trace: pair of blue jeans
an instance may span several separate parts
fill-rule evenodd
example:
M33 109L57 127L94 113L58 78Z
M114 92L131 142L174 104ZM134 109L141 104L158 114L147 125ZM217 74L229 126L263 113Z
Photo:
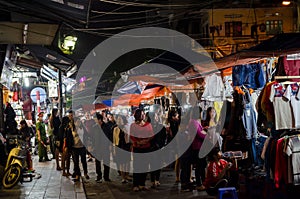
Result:
M243 85L247 87L248 88L258 89L263 87L266 83L266 80L263 69L263 65L256 63L251 63L253 64L240 65L234 66L233 69L232 76L233 82L233 86L241 86Z
M257 159L258 166L262 166L264 165L264 161L261 157L262 149L263 151L264 144L267 138L267 136L266 136L260 135L262 136L258 136L256 143L256 147Z
M249 92L247 92L245 93L244 102L244 106L242 118L243 125L245 129L246 133L246 138L249 140L253 138L257 138L257 131L256 118L256 114L253 107L252 100L251 96L250 96Z

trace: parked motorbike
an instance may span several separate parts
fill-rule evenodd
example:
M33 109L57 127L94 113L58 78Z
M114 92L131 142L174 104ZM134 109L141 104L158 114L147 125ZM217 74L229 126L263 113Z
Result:
M16 147L12 149L9 153L5 168L3 177L2 182L3 187L8 189L13 187L19 182L23 183L24 177L29 177L31 182L32 180L32 174L26 172L27 165L26 164L26 154L28 149L26 147L26 142L21 139L23 138L19 135L11 135L7 137L7 143L11 145L15 144L17 146Z

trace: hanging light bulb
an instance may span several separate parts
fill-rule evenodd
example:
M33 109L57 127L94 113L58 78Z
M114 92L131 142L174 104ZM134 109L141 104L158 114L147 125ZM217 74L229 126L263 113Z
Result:
M64 37L63 41L59 41L59 47L65 55L66 54L72 54L75 49L76 44L77 40L77 37L76 36L68 35Z
M282 5L287 6L291 4L291 1L284 0L283 2L282 0Z

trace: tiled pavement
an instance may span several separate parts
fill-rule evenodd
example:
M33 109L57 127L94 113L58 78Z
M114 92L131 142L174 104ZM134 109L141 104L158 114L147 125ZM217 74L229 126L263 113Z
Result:
M83 187L82 182L73 182L71 178L63 177L61 172L56 170L55 160L47 162L38 162L37 156L33 156L33 164L36 171L36 175L31 182L25 182L21 185L20 183L11 189L6 189L0 188L0 198L19 199L39 199L44 198L67 199L85 199L86 197ZM41 174L40 178L38 178L38 174Z
M171 199L188 198L216 198L208 195L205 191L200 192L196 191L190 192L180 192L180 184L175 184L175 174L173 170L167 169L163 169L161 176L161 186L155 189L150 189L150 191L132 192L132 183L122 184L120 175L119 177L116 171L111 169L110 176L112 182L107 182L99 183L95 182L96 175L95 170L95 161L91 162L88 162L88 170L90 178L88 181L83 176L80 182L73 182L71 177L67 178L62 176L60 171L56 171L55 159L49 162L43 162L41 163L36 160L38 159L35 155L34 160L34 167L37 173L42 175L39 179L36 178L29 182L20 183L11 189L6 189L0 188L0 198L5 198L15 199L19 198L34 199L48 198L71 199L94 199L98 198L105 199L149 199L158 198L166 199L173 198ZM147 186L150 186L150 180L147 178ZM70 167L73 168L72 162Z
M212 199L216 197L208 196L205 191L200 192L196 191L190 192L180 192L180 184L175 184L175 171L168 169L163 169L160 180L161 185L155 189L150 189L149 191L133 192L132 189L132 183L122 184L120 175L118 177L117 171L111 169L110 173L110 177L113 182L105 182L99 183L95 182L96 175L95 170L95 162L88 162L88 167L90 179L88 180L83 179L84 187L86 191L86 195L87 199L94 199L98 198L109 199L145 199L166 199L173 198L171 199L188 198L208 198ZM150 187L150 175L147 176L146 186Z

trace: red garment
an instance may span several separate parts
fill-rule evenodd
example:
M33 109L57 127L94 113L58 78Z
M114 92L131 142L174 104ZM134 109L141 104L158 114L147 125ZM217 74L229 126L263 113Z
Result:
M18 101L19 97L18 99L19 95L18 97L18 92L13 92L13 97L12 98L14 102Z
M274 122L275 120L275 116L273 104L270 100L269 98L271 93L271 89L272 85L276 83L275 81L271 82L270 82L266 85L262 94L261 103L261 107L262 111L267 118L267 121L270 122Z
M275 168L274 175L275 187L278 188L280 187L280 183L283 179L285 184L288 184L288 179L287 162L287 156L283 153L284 145L284 139L286 138L281 138L277 140L276 151Z
M222 159L220 159L219 162L209 162L207 169L207 173L206 178L204 183L205 187L210 187L215 186L215 185L220 179L219 180L218 176L226 166L229 163L226 160Z
M300 60L287 60L287 56L284 56L283 59L283 63L285 72L287 76L299 76L300 70ZM299 79L292 79L292 81L299 81Z
M132 123L130 127L130 137L132 141L134 149L135 148L150 148L151 146L150 140L153 138L154 134L153 129L151 123L146 122L142 127L141 125L134 123ZM140 142L142 142L145 141L145 143L141 144L137 143Z

